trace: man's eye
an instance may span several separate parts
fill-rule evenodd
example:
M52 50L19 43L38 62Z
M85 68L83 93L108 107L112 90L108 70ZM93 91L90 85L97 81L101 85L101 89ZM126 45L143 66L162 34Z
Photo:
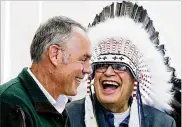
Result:
M81 61L85 62L86 60L87 62L87 58L82 58Z
M83 64L85 63L87 59L83 58L83 59L78 60Z

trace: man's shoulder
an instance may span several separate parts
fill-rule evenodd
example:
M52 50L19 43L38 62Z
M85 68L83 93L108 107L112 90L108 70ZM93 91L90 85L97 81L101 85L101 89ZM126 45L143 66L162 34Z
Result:
M168 117L169 115L166 114L168 113L163 112L158 109L155 108L148 105L144 105L143 108L144 106L144 110L147 114L151 113L150 114L160 115Z
M18 77L16 78L15 78L0 86L0 97L1 103L15 104L19 103L17 104L23 104L21 103L26 102L28 97L25 89L22 84L22 83Z
M84 109L85 98L79 100L77 100L70 102L66 105L66 109L69 110L73 110L78 109L76 110L80 109Z
M85 102L85 98L82 99L70 102L66 105L66 109L68 113L69 117L73 117L73 118L77 116L78 117L83 117L85 112L85 105L84 107Z
M84 127L84 122L85 108L84 109L85 98L83 98L83 99L70 102L66 105L66 109L68 113L69 125L72 127Z
M148 115L146 116L150 116L151 119L149 119L153 121L153 122L157 121L163 123L164 125L164 123L168 124L166 123L170 123L174 122L174 119L169 115L168 114L157 109L147 105L145 105L143 106L144 110L144 113Z
M16 78L12 79L9 81L5 83L0 86L0 96L3 96L5 94L11 93L12 90L15 91L18 89L19 89L20 85L20 81L19 78Z

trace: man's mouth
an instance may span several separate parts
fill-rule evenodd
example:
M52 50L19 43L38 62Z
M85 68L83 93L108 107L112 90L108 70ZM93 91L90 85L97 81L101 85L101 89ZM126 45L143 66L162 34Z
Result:
M84 79L82 78L76 78L77 81L80 82Z
M104 91L109 91L107 92L115 90L120 86L120 84L114 81L103 81L102 84L102 89L103 87Z

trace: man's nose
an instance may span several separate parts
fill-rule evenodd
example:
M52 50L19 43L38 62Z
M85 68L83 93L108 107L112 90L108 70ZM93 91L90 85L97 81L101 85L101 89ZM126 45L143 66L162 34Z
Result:
M90 62L89 62L83 65L83 72L87 74L91 74L92 70Z
M110 76L115 75L115 74L114 70L110 65L104 73L106 76Z

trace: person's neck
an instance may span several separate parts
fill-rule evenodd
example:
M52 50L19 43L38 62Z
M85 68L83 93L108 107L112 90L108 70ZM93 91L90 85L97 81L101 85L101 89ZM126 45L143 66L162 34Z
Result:
M58 93L56 90L56 82L55 84L54 80L51 79L52 68L49 67L51 66L45 66L47 65L37 63L33 63L31 67L30 68L31 71L37 79L41 84L48 92L54 99L58 99L57 98L60 94L60 90Z
M120 113L124 112L129 108L128 103L127 101L127 103L113 104L102 104L104 108L114 113Z

